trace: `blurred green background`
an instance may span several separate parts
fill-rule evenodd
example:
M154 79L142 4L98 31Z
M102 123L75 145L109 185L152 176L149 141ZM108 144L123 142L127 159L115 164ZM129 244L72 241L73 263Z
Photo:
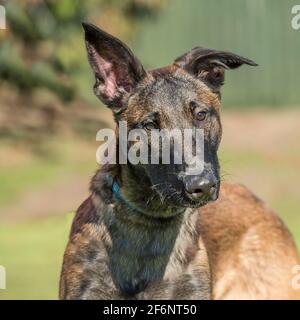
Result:
M0 299L56 299L58 295L58 282L63 253L67 240L73 213L88 194L88 181L97 168L95 153L98 146L95 140L96 133L101 127L113 125L110 113L92 94L93 77L86 59L81 22L89 20L128 43L148 69L172 63L174 58L196 46L201 46L232 51L250 58L261 65L256 68L245 67L226 74L226 83L223 89L223 106L222 113L224 133L220 154L223 179L239 181L245 184L277 211L289 227L300 247L300 194L298 183L300 176L300 149L299 74L300 32L291 28L291 8L298 1L264 0L163 0L56 0L12 0L0 2L6 8L7 28L0 31L0 265L5 266L7 274L7 290L0 290Z

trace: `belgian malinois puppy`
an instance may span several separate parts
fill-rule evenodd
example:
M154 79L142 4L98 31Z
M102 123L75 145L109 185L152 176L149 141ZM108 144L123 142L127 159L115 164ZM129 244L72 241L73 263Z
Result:
M94 90L97 97L112 110L117 124L121 121L127 121L128 128L161 129L203 128L204 132L204 170L198 175L184 175L186 164L107 164L98 171L91 182L91 194L78 209L72 227L69 242L65 253L60 283L60 299L288 299L297 298L297 293L291 286L293 266L299 263L294 242L289 232L278 216L243 186L224 182L220 183L219 165L217 152L221 137L220 106L220 90L224 80L224 70L236 68L244 64L254 66L254 62L236 54L197 47L178 58L168 67L147 71L124 43L93 25L84 23L85 36L88 58L96 79Z

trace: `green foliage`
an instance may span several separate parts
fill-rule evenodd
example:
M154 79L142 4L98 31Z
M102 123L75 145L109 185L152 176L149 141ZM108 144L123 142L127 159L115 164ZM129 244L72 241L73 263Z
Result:
M88 74L81 22L85 20L94 22L127 38L136 31L136 23L145 16L155 14L161 7L160 1L134 0L115 0L111 1L105 0L89 0L85 1L77 0L56 0L34 1L24 0L20 1L12 0L5 4L7 14L8 30L5 34L1 34L0 53L1 62L0 71L0 78L16 86L27 93L37 88L46 88L65 101L71 100L82 93L81 86L83 82L83 89L87 88L86 83L90 80ZM116 20L120 26L119 30L113 30Z

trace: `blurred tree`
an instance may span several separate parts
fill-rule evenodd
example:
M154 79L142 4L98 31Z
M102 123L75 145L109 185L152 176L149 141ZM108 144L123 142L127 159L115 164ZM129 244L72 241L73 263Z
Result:
M44 0L12 0L4 2L7 13L7 21L8 29L3 33L1 29L0 42L0 78L27 93L37 88L47 88L62 100L67 101L74 99L81 92L81 86L85 87L85 82L84 70L86 70L85 57L85 50L82 37L81 21L85 20L94 22L106 30L126 39L135 34L137 23L140 19L153 16L163 7L164 1L156 0Z

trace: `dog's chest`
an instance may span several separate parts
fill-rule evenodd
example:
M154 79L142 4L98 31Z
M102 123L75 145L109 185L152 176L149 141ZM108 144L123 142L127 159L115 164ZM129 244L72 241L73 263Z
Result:
M110 228L110 233L113 239L111 242L112 246L106 246L108 258L108 267L116 287L122 292L130 296L133 296L145 290L150 284L160 282L164 278L165 272L168 267L175 241L175 237L170 236L166 230L157 229L155 233L148 230L135 230L132 227L130 231L123 228L117 228L114 226Z
M179 253L172 252L169 256L138 257L133 253L131 254L125 251L123 255L114 257L107 257L107 273L111 279L112 291L121 297L128 299L209 299L211 296L211 285L210 272L206 252L198 249L193 258L187 263L184 261L178 261L179 256L173 257ZM103 285L102 281L107 281L106 277L101 277L102 280L98 284L101 288ZM103 266L99 266L103 271ZM95 269L98 266L94 265Z
M152 228L128 225L114 219L107 222L102 220L95 224L87 224L81 229L81 233L74 237L67 250L69 272L66 276L65 284L66 298L96 299L210 299L211 289L210 271L206 251L195 226L196 214L191 217L186 217L183 223L171 228L159 227ZM112 211L108 217L113 217Z
M140 230L126 230L114 227L109 231L113 239L110 243L114 246L106 246L108 257L108 266L116 289L129 296L141 299L202 299L209 298L210 294L210 272L205 248L201 244L199 247L199 237L193 230L183 225L177 231L161 228Z

